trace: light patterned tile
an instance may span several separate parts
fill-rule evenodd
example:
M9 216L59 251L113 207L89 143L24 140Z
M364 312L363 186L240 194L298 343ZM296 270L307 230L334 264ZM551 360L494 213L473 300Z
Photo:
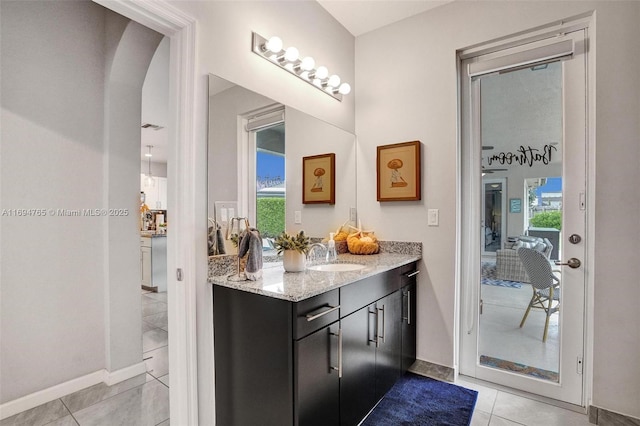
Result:
M155 327L160 328L168 332L168 321L167 312L161 312L159 313L143 317L143 321Z
M492 414L514 422L530 426L590 426L587 415L578 413L568 410L519 396L500 391L498 394Z
M463 377L459 376L455 383L456 384L469 389L476 390L478 393L478 397L476 402L475 409L488 413L492 412L496 399L498 392L497 390L469 381L465 380Z
M495 415L492 415L490 419L489 426L522 426L522 424L521 423L517 423L507 419L505 419Z
M159 382L160 381L168 387L169 387L169 376L168 374L166 375L158 378Z
M155 300L155 301L167 303L167 292L154 292L144 295L148 298Z
M486 412L475 409L472 416L470 424L470 426L488 426L491 416L491 414Z
M146 375L142 374L110 386L100 383L66 396L62 398L62 401L71 412L74 413L94 404L135 387L142 385L146 382Z
M59 398L56 400L22 412L0 421L0 426L41 426L69 415L70 413Z
M155 301L153 302L141 305L142 317L145 318L149 316L160 313L167 313L167 304L162 302L157 302Z
M168 345L168 332L164 330L158 328L154 328L150 330L145 332L144 332L142 336L143 342L143 352L147 352Z
M62 418L46 424L46 426L78 426L78 424L71 414Z
M79 424L83 426L104 425L121 425L154 426L169 418L169 390L163 385L157 381L152 381L143 385L124 392L86 408L74 414Z
M143 353L147 369L147 373L151 374L153 377L158 378L168 374L169 372L168 350L168 346L166 346L147 352Z

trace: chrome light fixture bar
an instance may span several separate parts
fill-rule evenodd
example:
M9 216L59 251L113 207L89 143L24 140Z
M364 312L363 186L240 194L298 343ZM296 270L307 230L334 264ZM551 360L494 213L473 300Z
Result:
M254 32L252 34L252 51L263 58L296 76L301 79L338 100L342 102L342 96L350 93L351 89L349 83L341 83L339 75L329 75L328 69L323 66L316 67L315 60L311 57L305 57L301 58L298 49L294 47L289 47L284 50L282 40L276 36L267 39Z

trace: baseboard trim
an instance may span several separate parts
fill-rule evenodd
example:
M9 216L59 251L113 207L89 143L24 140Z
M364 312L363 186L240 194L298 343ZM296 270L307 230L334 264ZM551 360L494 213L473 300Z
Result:
M146 373L146 365L144 362L140 362L140 363L118 370L111 372L104 370L104 376L103 381L106 385L110 386L123 381L139 375Z
M594 406L589 406L589 422L596 425L605 426L640 426L640 419L618 413Z
M143 362L112 372L103 369L33 393L5 403L0 405L0 420L10 417L14 415L33 408L86 388L103 382L108 385L112 385L136 376L142 374L146 373L145 363Z

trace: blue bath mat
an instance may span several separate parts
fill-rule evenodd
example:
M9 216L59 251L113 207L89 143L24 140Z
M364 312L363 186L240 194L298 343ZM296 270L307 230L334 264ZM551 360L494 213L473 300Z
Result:
M394 386L360 425L365 426L398 426L403 425L410 426L469 426L478 395L476 391L407 372Z

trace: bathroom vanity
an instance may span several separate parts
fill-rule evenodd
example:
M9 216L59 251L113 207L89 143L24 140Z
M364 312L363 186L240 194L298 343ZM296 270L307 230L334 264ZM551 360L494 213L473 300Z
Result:
M418 256L386 253L369 256L340 255L338 260L365 264L364 270L342 272L308 271L298 273L284 273L282 267L265 268L263 280L256 282L232 282L221 276L213 278L216 402L217 425L357 425L411 365L416 357L416 281Z

